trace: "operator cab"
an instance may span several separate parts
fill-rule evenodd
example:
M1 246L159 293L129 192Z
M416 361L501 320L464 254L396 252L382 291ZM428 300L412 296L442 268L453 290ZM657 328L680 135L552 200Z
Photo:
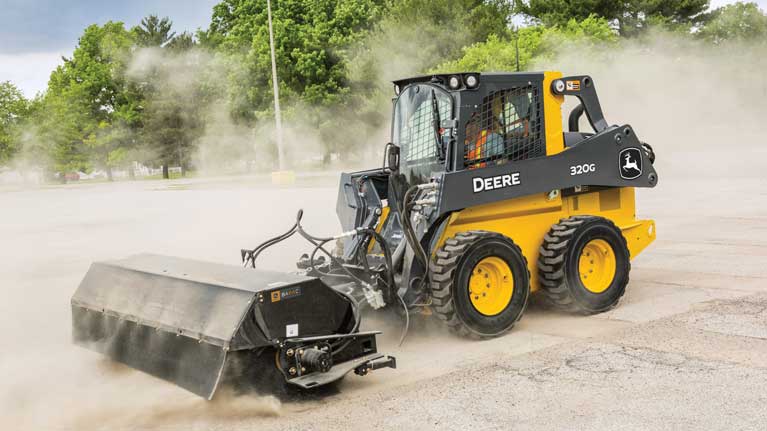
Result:
M400 170L411 184L426 182L433 173L486 167L546 155L542 100L543 73L512 73L494 74L465 73L459 74L425 76L394 81L396 95L392 125L392 143L400 148Z
M596 133L578 131L579 118L585 113L594 132L598 133L607 128L592 80L587 76L562 78L559 72L517 72L513 73L466 73L430 75L393 81L395 95L391 136L393 145L399 148L399 170L411 185L427 182L435 174L483 168L555 154L575 146L591 137ZM563 96L576 96L580 102L568 115L568 131L561 130ZM547 119L553 124L544 124Z

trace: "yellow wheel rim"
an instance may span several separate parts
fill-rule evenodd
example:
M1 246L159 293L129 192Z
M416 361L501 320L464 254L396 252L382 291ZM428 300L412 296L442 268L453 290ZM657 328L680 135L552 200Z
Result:
M612 248L608 242L602 239L594 239L587 243L582 250L579 260L579 269L580 279L584 287L589 291L593 293L602 293L611 285L615 276L616 268L616 257Z
M469 290L470 300L474 308L480 313L487 316L493 316L502 312L507 306L511 300L514 289L514 285L513 274L507 263L503 259L494 257L486 257L476 264L472 271L469 281Z

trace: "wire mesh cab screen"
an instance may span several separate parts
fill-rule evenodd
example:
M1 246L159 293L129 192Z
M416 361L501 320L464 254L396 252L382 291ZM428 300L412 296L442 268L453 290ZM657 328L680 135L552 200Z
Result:
M395 106L392 136L393 143L401 148L401 165L404 170L411 171L418 175L428 175L428 171L433 164L438 161L438 150L442 137L443 131L439 128L440 121L452 119L452 97L444 90L428 84L420 84L407 87L398 98Z
M473 169L502 164L507 162L545 156L546 152L541 125L541 105L539 88L535 85L524 85L492 92L482 99L482 103L466 122L464 148L464 164L467 169Z

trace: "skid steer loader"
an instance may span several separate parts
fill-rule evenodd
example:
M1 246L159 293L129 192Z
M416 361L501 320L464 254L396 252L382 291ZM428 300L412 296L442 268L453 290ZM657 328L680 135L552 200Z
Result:
M654 151L627 125L609 125L603 115L592 78L588 76L563 77L561 73L467 73L418 77L396 81L391 141L385 148L382 167L341 175L336 207L343 233L330 237L313 236L301 227L301 210L290 230L240 254L243 268L147 254L93 264L71 300L74 342L208 398L223 384L272 392L295 388L309 389L339 380L351 370L362 376L375 369L396 366L395 358L378 353L375 332L360 332L361 308L395 308L407 320L413 313L434 314L454 333L475 338L496 337L508 331L522 316L531 293L564 310L588 315L613 308L624 294L629 279L630 261L655 239L654 221L635 218L635 187L655 187ZM285 274L255 269L260 253L298 232L313 245L298 261L299 274ZM563 131L562 105L568 96L579 102L569 114L567 131ZM580 132L578 123L584 113L592 130Z

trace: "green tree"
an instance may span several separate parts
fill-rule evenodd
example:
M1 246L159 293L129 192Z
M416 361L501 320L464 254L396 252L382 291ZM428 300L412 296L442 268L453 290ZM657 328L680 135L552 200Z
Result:
M380 21L375 30L365 41L359 61L371 62L367 67L368 71L381 72L382 76L356 78L367 81L388 81L409 74L420 73L448 60L452 60L460 56L462 47L475 43L485 41L491 35L504 36L508 31L508 22L511 11L510 3L501 1L465 0L393 0L388 2L384 17Z
M345 71L344 52L347 47L362 36L364 30L369 28L377 6L374 0L321 0L309 2L298 0L283 0L272 4L277 64L280 82L280 93L287 104L298 101L314 105L332 104L337 102L348 86ZM247 104L239 114L248 117L254 111L266 112L270 110L272 96L269 91L259 91L271 88L270 52L267 21L266 0L226 0L214 7L212 22L205 38L210 41L215 41L222 50L234 54L245 53L244 61L247 65L247 82L238 82L247 95Z
M272 12L277 66L281 101L287 121L310 125L324 137L327 153L340 145L329 136L327 119L330 110L344 109L350 89L348 70L349 47L364 37L377 18L382 6L382 0L320 0L308 2L301 0L272 1ZM229 90L232 113L238 121L252 124L256 121L272 118L273 114L270 50L267 19L266 0L225 0L214 7L211 25L200 37L204 46L215 48L229 57L233 63L245 65L231 72Z
M571 18L580 21L593 14L606 19L614 25L621 35L626 36L636 35L652 24L663 25L672 28L683 28L687 30L702 23L707 16L705 13L709 6L709 0L628 0L624 1L608 0L514 0L517 11L547 25L565 25Z
M109 22L102 26L92 25L86 28L71 58L64 58L64 63L51 74L45 101L50 106L44 110L59 119L60 134L55 133L56 125L47 128L48 135L54 142L54 159L56 166L63 169L77 165L82 169L82 155L88 153L90 161L107 172L108 177L112 180L112 170L118 160L113 152L123 153L132 142L108 138L107 131L113 127L136 126L139 121L140 102L135 92L131 91L126 82L125 75L134 41L131 33L126 30L122 22Z
M183 52L191 50L197 46L197 42L194 37L194 35L186 31L174 37L169 41L165 47L172 51L179 52Z
M166 90L154 94L148 97L143 131L142 136L149 144L153 159L159 161L162 165L164 179L169 179L169 167L172 163L181 167L183 176L189 168L195 147L195 141L202 133L202 121L199 110L193 105L187 105L183 102L194 103L193 97L188 97L175 90Z
M196 42L191 34L185 32L177 36L171 30L171 21L167 18L157 19L153 15L142 20L142 26L160 29L152 32L145 28L146 33L155 34L154 43L135 52L135 65L131 79L142 95L143 105L142 126L140 135L144 148L151 158L148 163L162 166L163 178L169 178L169 168L172 163L180 166L184 175L190 167L197 138L201 135L204 127L203 110L207 103L206 83L212 78L204 75L205 61L199 54ZM124 135L118 132L117 139L121 139ZM111 140L115 135L107 135ZM134 33L139 32L134 27Z
M548 59L557 53L559 49L564 49L571 43L586 44L608 43L616 41L617 37L605 19L592 16L580 21L572 19L562 26L534 26L524 27L506 37L490 36L487 41L474 44L464 48L462 57L454 61L443 63L434 70L445 73L471 71L512 71L517 69L517 55L516 44L518 40L519 54L519 70L526 70L537 62Z
M767 38L767 16L756 3L737 2L733 4L724 6L715 10L711 14L711 20L696 34L701 38L717 44L729 41L759 41L764 42Z
M82 87L68 88L66 93L49 91L43 96L33 102L34 107L26 125L31 133L24 140L22 151L22 157L43 167L49 175L60 173L60 179L64 179L63 173L89 169L91 165L90 154L84 142L86 134L84 130L84 125L89 124L91 114L84 102L72 103L75 99L85 98Z
M18 150L20 135L19 125L24 121L29 112L29 103L18 88L9 81L0 82L0 165L8 162Z
M167 17L160 18L156 15L150 15L142 19L140 26L135 26L130 30L134 33L136 42L139 46L146 47L161 47L174 40L175 32L171 31L172 25L172 21Z
M414 29L415 42L427 45L436 45L440 48L437 55L448 57L459 52L462 47L469 43L486 40L491 34L502 35L507 31L512 8L511 2L498 0L390 0L381 27L385 30L395 29L399 32ZM432 36L444 39L445 44L435 44Z

